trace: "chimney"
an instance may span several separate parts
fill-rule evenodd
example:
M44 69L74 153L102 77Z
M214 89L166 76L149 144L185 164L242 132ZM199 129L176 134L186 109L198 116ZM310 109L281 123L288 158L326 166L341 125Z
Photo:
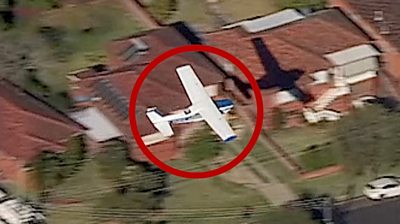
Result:
M383 21L382 22L378 24L379 29L379 33L382 35L387 35L391 33L390 31L390 27L389 24Z
M375 11L374 12L374 22L382 22L384 20L383 15L383 11L379 10Z
M384 14L382 10L376 10L375 12L374 10L373 20L377 26L381 35L385 35L390 34L390 28L389 24L385 21L384 16Z

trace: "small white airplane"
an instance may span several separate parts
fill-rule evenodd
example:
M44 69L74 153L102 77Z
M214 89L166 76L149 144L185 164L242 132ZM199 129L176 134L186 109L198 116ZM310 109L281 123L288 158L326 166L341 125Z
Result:
M206 91L203 85L190 65L186 65L177 68L176 71L189 98L192 105L181 112L164 116L154 107L148 108L146 114L157 130L166 137L172 136L174 133L171 127L171 124L189 123L194 122L205 121L212 129L225 143L233 140L237 137L223 115L229 112L233 107L233 103L230 99L212 100Z

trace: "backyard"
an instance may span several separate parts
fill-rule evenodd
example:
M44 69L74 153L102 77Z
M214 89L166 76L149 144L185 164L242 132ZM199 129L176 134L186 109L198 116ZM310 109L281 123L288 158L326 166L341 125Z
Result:
M208 16L208 11L206 3L206 1L200 0L178 0L178 9L176 13L170 18L168 22L183 21L187 22L191 25L201 30L208 30L212 29L214 25L213 22L212 18L209 14Z
M329 166L341 164L341 157L334 138L333 133L334 123L323 123L315 125L311 125L303 127L298 127L286 129L276 130L269 132L270 137L290 155L299 162L302 167L307 171L314 171Z
M231 16L234 21L237 21L254 17L267 15L276 11L279 10L275 1L273 0L256 0L248 1L244 5L242 0L220 0L220 5L222 9L226 11L227 14Z
M359 110L337 122L333 123L325 123L297 128L278 130L270 133L271 137L280 145L299 161L306 171L314 171L324 167L335 165L343 165L344 169L338 173L313 179L307 180L296 178L290 178L286 180L297 192L327 193L336 197L349 197L360 196L362 193L362 189L367 182L379 176L386 175L398 175L400 169L398 165L399 153L397 149L398 141L398 127L395 122L400 118L398 113L387 111L383 108L378 106L372 106Z
M186 180L173 186L172 195L166 199L166 207L172 209L186 209L201 208L205 209L212 208L222 208L239 207L261 205L265 205L268 203L263 198L263 197L256 192L238 184L228 182L218 177L204 179Z
M48 210L50 223L87 223L93 221L104 221L111 220L114 215L120 218L127 218L132 217L131 213L139 210L143 210L148 205L142 201L146 201L146 194L127 194L123 197L114 191L118 185L105 177L101 168L96 160L90 160L85 163L80 172L65 181L54 189L49 199L52 205L48 207ZM244 206L261 206L264 210L268 203L257 192L241 185L226 181L218 177L205 179L187 179L174 176L170 176L171 192L167 197L164 205L166 209L173 209L170 211L181 211L177 218L175 212L169 217L173 220L194 215L200 218L198 223L203 223L201 218L195 212L191 212L190 209L195 209L206 212L211 208L226 208L234 211L239 214ZM172 165L178 168L183 168L193 166L192 162L180 160L179 163L174 162ZM110 209L108 213L104 213L105 209Z
M53 96L57 94L62 97L60 93L67 90L67 85L66 74L74 70L105 62L106 58L106 47L109 42L114 39L130 35L143 30L142 26L139 24L132 14L127 11L122 5L111 3L108 1L98 1L90 3L85 3L44 11L49 8L41 1L37 0L26 3L17 6L18 11L16 23L14 27L4 32L0 35L10 46L13 42L14 54L26 51L28 63L33 70L40 81L45 83L49 87L50 93L49 101L56 104L63 100ZM11 78L22 83L26 82L20 77L14 77ZM37 89L31 89L31 91L37 91Z

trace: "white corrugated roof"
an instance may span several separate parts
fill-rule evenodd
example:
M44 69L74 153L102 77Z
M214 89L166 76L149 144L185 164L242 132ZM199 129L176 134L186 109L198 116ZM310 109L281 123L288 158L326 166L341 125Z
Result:
M288 91L278 91L280 92L276 93L275 97L277 105L278 104L283 104L295 101L298 99L294 96Z
M86 133L88 136L98 142L100 142L123 136L122 132L116 127L114 125L108 118L95 107L91 107L81 111L70 113L70 117L76 121L89 129Z
M336 65L341 65L345 64L359 60L366 58L375 56L379 56L381 54L374 47L369 44L363 44L340 51L325 55L326 58Z
M226 29L238 26L242 26L247 32L252 33L270 29L292 22L305 18L302 14L297 11L293 9L287 9L266 16L255 19L250 20L246 20L231 24L224 26Z
M329 75L328 71L324 70L323 71L319 71L312 74L310 75L315 79L314 84L318 84L327 83L329 80Z
M346 81L348 84L352 84L367 80L368 79L369 79L373 78L377 76L377 73L374 71L367 71L367 72L347 78L346 77Z

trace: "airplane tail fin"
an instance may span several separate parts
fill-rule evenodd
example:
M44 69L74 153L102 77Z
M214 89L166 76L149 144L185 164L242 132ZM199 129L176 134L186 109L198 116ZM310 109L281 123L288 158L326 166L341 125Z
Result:
M163 118L162 116L157 109L158 108L149 108L146 113L147 116L153 124L158 131L162 133L161 134L167 137L172 136L174 133L171 126L169 122L162 119Z

